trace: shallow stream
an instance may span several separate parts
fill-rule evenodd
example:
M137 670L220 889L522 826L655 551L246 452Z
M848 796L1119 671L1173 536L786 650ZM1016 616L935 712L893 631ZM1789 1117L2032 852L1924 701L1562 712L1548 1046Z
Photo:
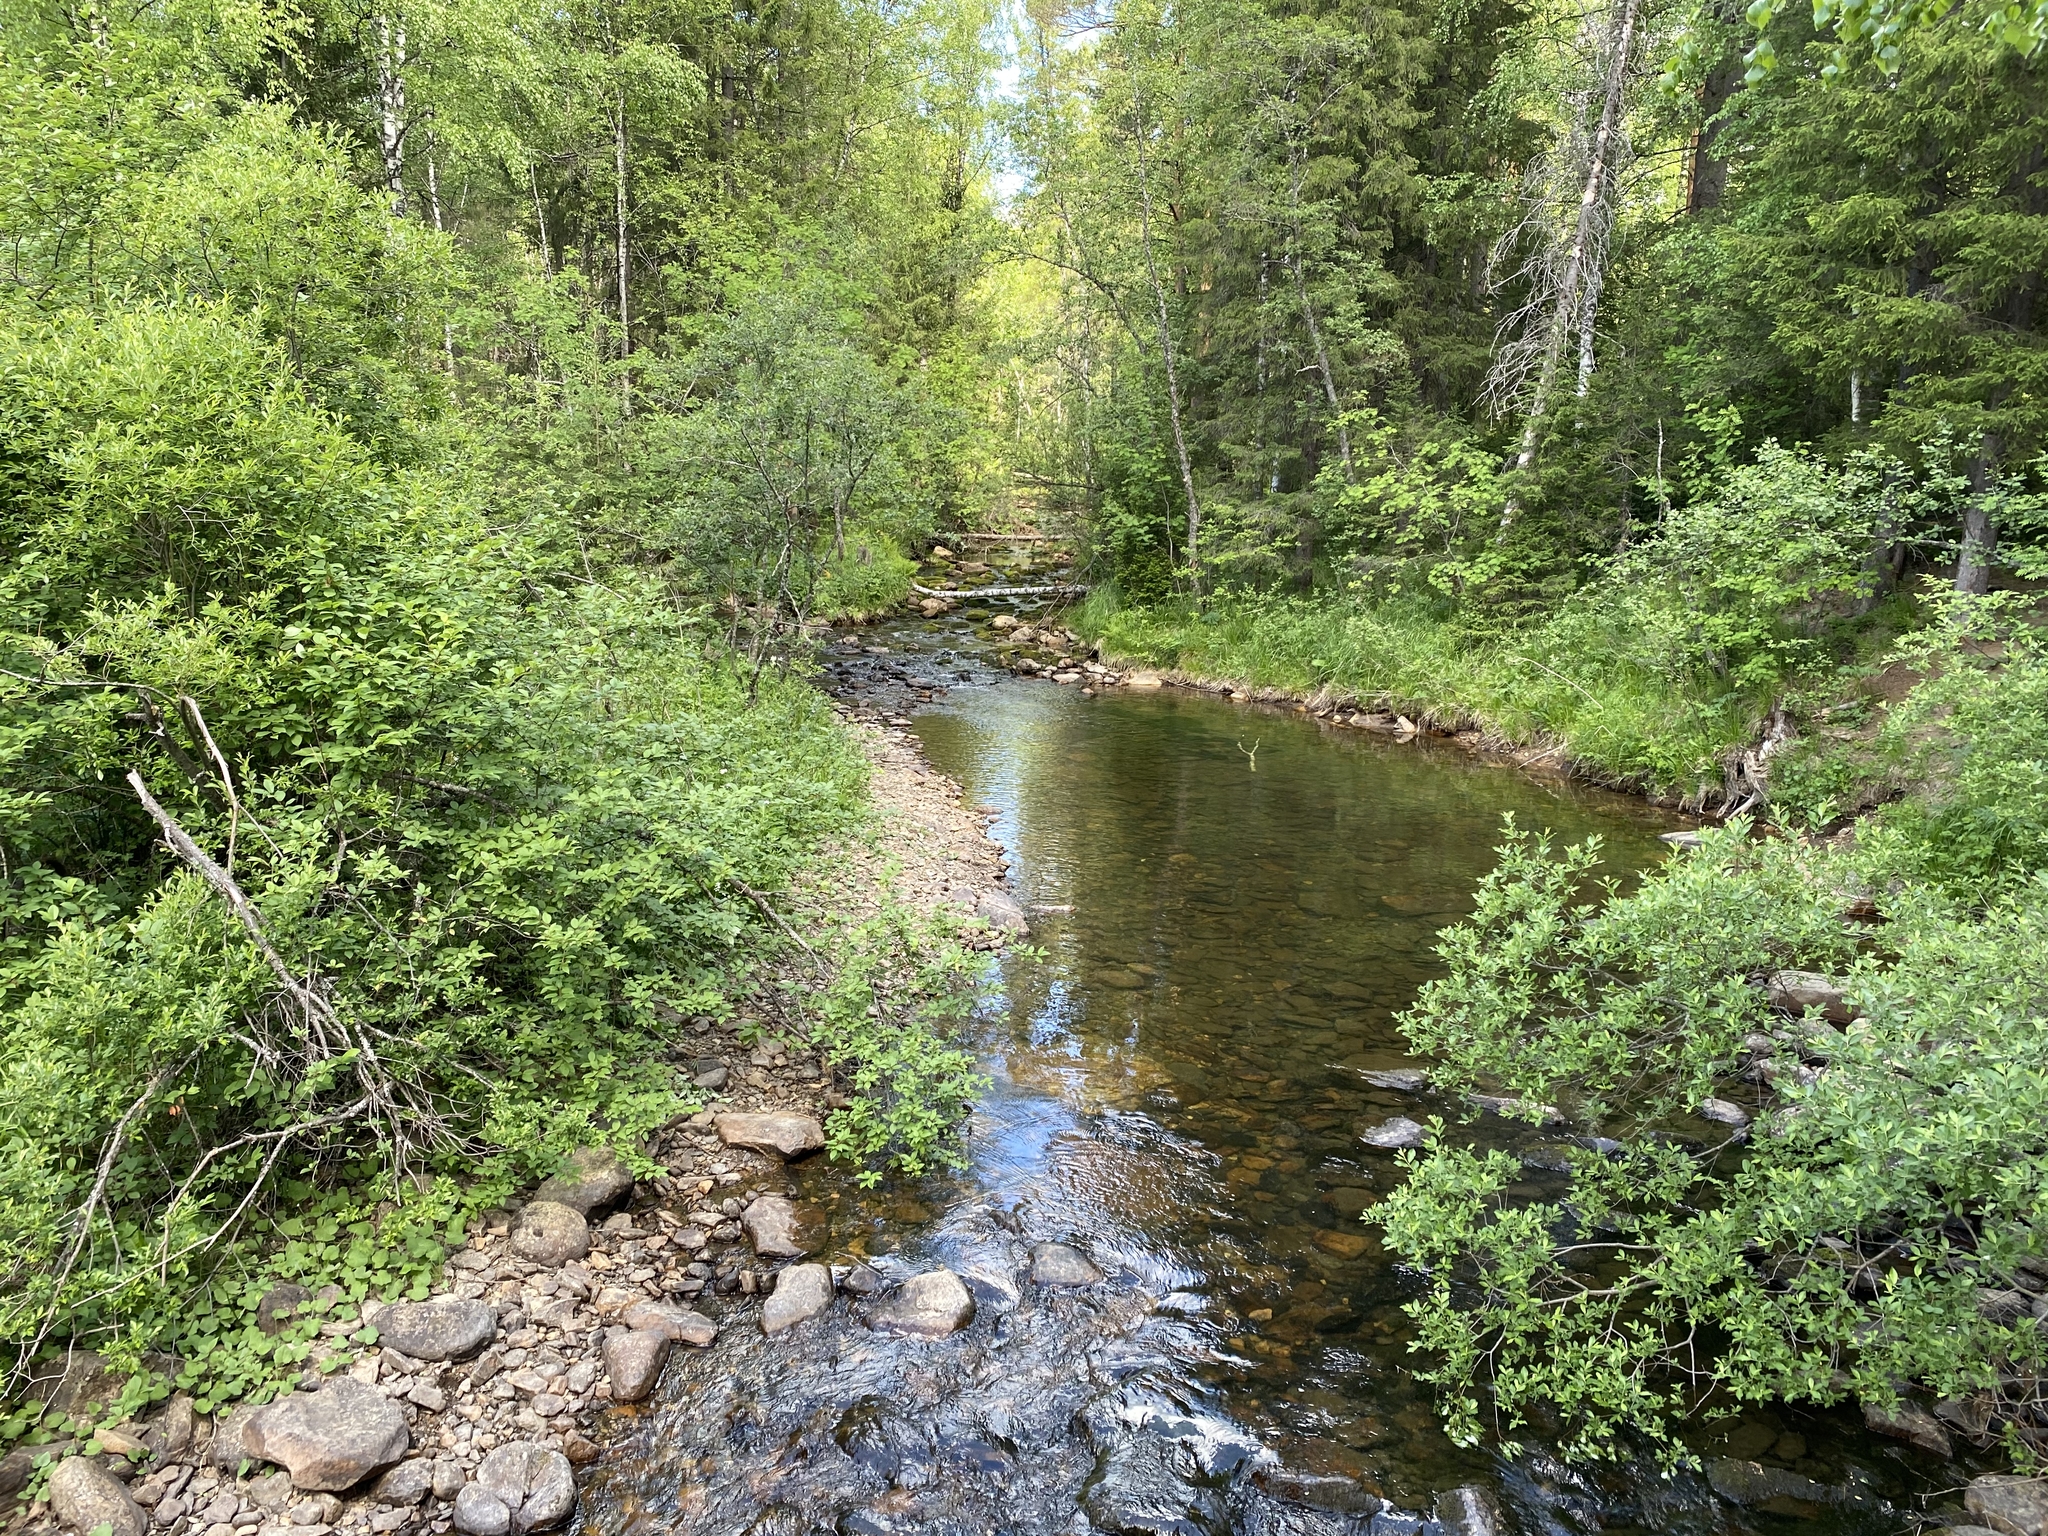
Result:
M585 1509L598 1532L809 1532L1422 1533L1441 1493L1463 1484L1486 1488L1515 1532L1896 1531L1925 1481L1900 1451L1831 1415L1750 1416L1699 1448L1777 1466L1840 1491L1826 1511L1737 1509L1690 1473L1666 1480L1648 1466L1574 1472L1533 1446L1513 1458L1451 1446L1415 1380L1402 1304L1415 1285L1359 1218L1397 1176L1391 1155L1362 1147L1358 1132L1397 1113L1460 1115L1457 1106L1373 1088L1359 1072L1406 1063L1394 1019L1436 969L1435 932L1464 913L1507 816L1569 840L1599 834L1619 875L1662 858L1665 820L1639 802L1521 773L1441 745L1332 730L1290 712L1174 690L1102 692L1013 679L989 666L965 616L873 634L829 668L834 687L910 717L928 758L991 812L1039 952L1007 955L973 1032L994 1086L965 1131L963 1171L912 1187L863 1192L820 1158L789 1170L800 1198L825 1208L833 1262L867 1261L889 1278L944 1264L968 1278L979 1303L974 1325L939 1344L892 1340L865 1331L842 1302L828 1319L769 1342L736 1302L715 1347L672 1363L657 1400L638 1413ZM1108 1272L1099 1288L1052 1292L1025 1279L1033 1243L1074 1243ZM1483 1117L1473 1134L1530 1149L1532 1131Z

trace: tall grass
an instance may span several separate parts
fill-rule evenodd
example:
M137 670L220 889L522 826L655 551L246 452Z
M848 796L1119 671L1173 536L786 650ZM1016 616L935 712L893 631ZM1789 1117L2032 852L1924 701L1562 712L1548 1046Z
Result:
M1688 796L1722 780L1722 755L1753 736L1770 700L1760 692L1734 689L1673 666L1657 637L1630 614L1575 604L1539 627L1491 637L1417 603L1262 597L1219 600L1200 613L1183 604L1127 608L1107 589L1095 592L1075 614L1075 626L1112 657L1232 684L1355 699L1449 726L1475 725L1511 743L1558 749L1552 759L1616 785Z

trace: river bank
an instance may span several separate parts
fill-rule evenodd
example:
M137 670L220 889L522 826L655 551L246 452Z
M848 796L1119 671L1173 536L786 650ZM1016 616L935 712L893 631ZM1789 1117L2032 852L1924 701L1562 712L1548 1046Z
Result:
M1020 909L1002 893L1003 856L955 785L924 763L902 729L841 717L870 766L870 814L856 831L828 842L793 880L774 922L794 941L723 1017L671 1012L667 1058L702 1107L675 1118L639 1149L640 1168L606 1148L585 1148L541 1186L481 1214L427 1286L351 1300L336 1284L273 1284L256 1311L264 1334L302 1344L297 1388L266 1404L225 1401L206 1414L186 1391L129 1414L119 1408L132 1371L92 1350L75 1349L41 1375L46 1421L62 1432L31 1436L0 1461L9 1536L80 1536L106 1525L114 1536L444 1536L491 1536L558 1525L572 1513L578 1480L605 1457L612 1417L651 1394L672 1351L705 1348L817 1241L815 1212L793 1203L788 1163L822 1150L830 1114L852 1102L851 1067L808 1037L809 1020L788 1002L820 987L815 950L831 951L831 936L893 910L938 924L969 948L996 949L1024 927ZM144 1363L162 1379L177 1375L178 1362L156 1356ZM852 1265L839 1264L827 1284L861 1285Z

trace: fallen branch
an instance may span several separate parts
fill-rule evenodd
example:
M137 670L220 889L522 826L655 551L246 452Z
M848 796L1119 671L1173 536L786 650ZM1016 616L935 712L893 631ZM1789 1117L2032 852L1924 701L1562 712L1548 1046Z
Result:
M949 599L961 599L981 597L1006 596L1084 595L1091 589L1085 584L1058 584L1034 586L991 587L973 589L949 590L929 589L912 582L912 590L926 596Z

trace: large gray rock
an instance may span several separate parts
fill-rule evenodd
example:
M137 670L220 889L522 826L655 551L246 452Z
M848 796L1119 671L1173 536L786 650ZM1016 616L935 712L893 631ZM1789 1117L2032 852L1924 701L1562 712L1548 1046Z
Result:
M510 1236L511 1248L518 1257L546 1266L554 1266L587 1256L589 1249L589 1229L584 1214L572 1207L550 1201L534 1201L522 1208Z
M1359 1076L1368 1084L1385 1089L1407 1093L1419 1093L1427 1090L1430 1080L1428 1071L1416 1068L1396 1068L1392 1069L1359 1069Z
M497 1333L496 1311L481 1301L442 1297L419 1303L402 1302L384 1309L376 1315L375 1324L380 1342L418 1360L443 1361L468 1358L489 1343Z
M757 1256L768 1258L791 1258L805 1256L816 1248L815 1225L792 1201L780 1195L764 1194L755 1199L742 1214L741 1223Z
M1427 1130L1411 1118L1396 1116L1361 1133L1361 1139L1367 1146L1384 1150L1419 1148L1426 1144Z
M1024 908L1005 891L992 888L981 891L976 897L974 911L976 916L998 931L1018 936L1027 935L1029 931L1029 920Z
M496 1497L477 1483L471 1482L462 1487L455 1498L452 1518L455 1528L469 1536L507 1536L511 1528L510 1510Z
M2006 1474L1995 1474L1974 1478L1965 1491L1965 1505L1970 1515L2002 1536L2039 1536L2048 1526L2048 1485L2038 1480Z
M643 1301L627 1309L620 1319L628 1329L661 1332L673 1341L700 1348L709 1346L716 1338L718 1327L713 1320L691 1309L671 1303Z
M777 1273L774 1292L764 1301L761 1317L763 1332L771 1335L820 1315L832 1306L833 1288L830 1271L825 1265L812 1263L792 1266Z
M572 1469L566 1457L552 1449L532 1442L519 1442L496 1448L485 1457L471 1486L479 1488L507 1512L510 1531L517 1533L550 1527L566 1519L574 1506L576 1495Z
M1030 1279L1037 1284L1052 1286L1091 1286L1103 1280L1103 1271L1080 1251L1068 1245L1056 1243L1042 1243L1033 1248L1031 1255Z
M1917 1448L1946 1459L1951 1455L1950 1439L1944 1426L1927 1410L1913 1403L1902 1400L1889 1408L1867 1403L1862 1407L1866 1426L1878 1434L1903 1441Z
M635 1329L606 1339L603 1349L605 1365L611 1382L613 1402L626 1403L643 1401L653 1391L668 1357L672 1341L668 1332L654 1329Z
M1808 1010L1816 1010L1832 1024L1847 1025L1856 1015L1840 987L1830 978L1817 973L1793 970L1781 970L1771 974L1766 981L1767 996L1774 1006L1796 1015L1802 1015Z
M50 1476L46 1494L52 1509L63 1524L83 1536L103 1524L110 1527L114 1536L144 1536L149 1522L124 1485L94 1459L72 1456L58 1463Z
M610 1205L630 1194L635 1182L631 1170L615 1152L602 1148L582 1148L571 1153L560 1170L541 1184L535 1192L533 1199L565 1205L587 1216L594 1210Z
M937 1270L910 1277L895 1293L867 1312L868 1327L883 1332L919 1338L941 1338L969 1325L976 1309L972 1294L958 1275L948 1270Z
M282 1465L290 1472L293 1486L301 1490L332 1491L347 1489L400 1460L411 1443L402 1410L374 1388L343 1374L327 1379L316 1393L291 1393L258 1410L243 1427L242 1442L250 1457Z
M777 1155L788 1161L824 1148L825 1138L822 1124L811 1116L789 1113L727 1113L717 1117L716 1128L724 1144Z

